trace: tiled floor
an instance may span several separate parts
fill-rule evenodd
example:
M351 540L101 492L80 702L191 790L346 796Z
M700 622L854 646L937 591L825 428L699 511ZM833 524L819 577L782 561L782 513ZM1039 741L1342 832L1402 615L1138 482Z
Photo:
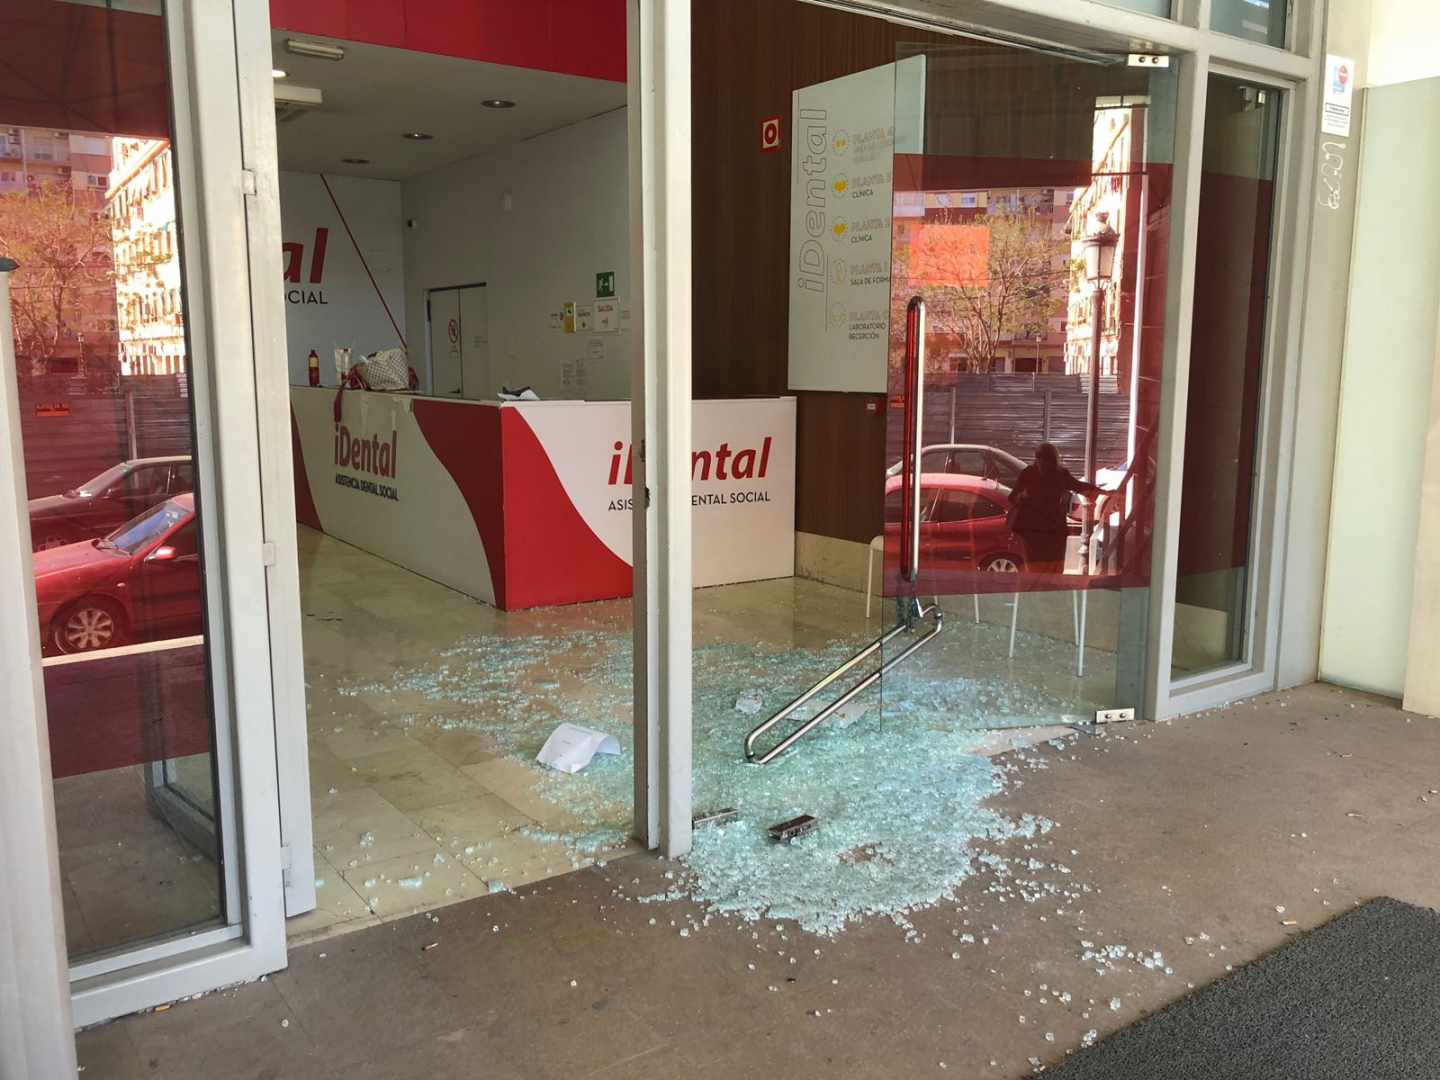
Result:
M591 860L532 834L582 831L589 825L536 794L537 770L528 762L500 754L485 733L446 728L465 711L415 694L352 689L398 669L433 667L444 651L474 636L563 635L576 628L628 634L632 616L628 599L506 614L324 535L301 528L300 555L319 908L290 922L291 941L311 940L571 871ZM1092 646L1114 642L1114 597L1098 593L1089 611L1089 669L1083 679L1075 676L1074 621L1077 611L1069 593L1023 597L1021 627L1044 629L1054 637L1024 638L1013 662L1004 653L1011 596L984 596L977 613L968 598L957 601L949 632L921 657L917 670L997 671L1037 689L1066 692L1109 705L1114 683L1114 655ZM890 603L877 603L868 622L860 594L802 579L784 579L698 590L695 597L695 645L734 642L765 648L822 648L844 640L861 641L892 616ZM526 683L561 683L569 696L582 698L589 690L557 643L557 650L513 677ZM628 725L628 711L609 720Z
M561 833L584 826L533 792L537 773L528 763L500 756L486 734L446 728L447 707L412 695L347 692L400 668L425 666L445 650L475 635L526 633L533 627L566 625L568 614L504 613L324 535L302 528L300 539L303 624L309 717L310 760L319 907L288 922L291 941L313 940L539 880L589 863L560 844L538 841L530 831ZM587 618L628 626L629 604L587 605ZM536 681L556 677L546 663L525 674Z
M1387 895L1421 905L1440 906L1440 798L1440 726L1376 699L1316 686L1165 725L1125 726L1090 739L1037 749L1045 767L1023 769L1024 782L999 798L1007 812L1043 814L1059 823L1028 851L1012 840L998 850L1043 862L1039 882L1088 889L1083 905L1019 901L982 872L937 907L910 914L913 932L877 917L832 939L798 934L791 923L710 921L689 901L638 903L624 897L664 891L669 865L646 854L291 951L289 969L266 980L95 1029L78 1037L86 1079L441 1080L491 1076L527 1080L776 1077L798 1080L913 1077L1021 1078L1157 1009L1372 896ZM1131 962L1108 967L1083 957L1088 941L1161 951L1172 975Z
M328 536L300 529L301 582L318 906L288 923L292 942L311 941L550 877L628 849L587 856L536 836L581 832L591 825L537 794L537 767L513 755L501 755L490 734L452 725L466 710L416 693L354 691L398 670L434 668L444 651L470 638L565 634L578 629L628 635L632 617L629 600L503 613ZM215 865L162 824L146 807L143 770L135 768L63 780L55 785L66 874L67 925L73 954L212 919L220 910ZM1003 651L1011 612L1009 595L983 597L978 622L967 598L955 602L947 633L905 670L1002 674L1008 680L1109 704L1113 688L1114 597L1098 594L1091 603L1087 676L1074 675L1073 606L1069 594L1024 596L1019 625L1050 635L1024 637L1013 661ZM696 647L733 642L769 649L814 649L863 640L893 616L890 603L878 602L867 621L859 594L797 578L697 590L695 598ZM591 693L577 660L558 649L514 676L519 681L556 684L572 703ZM184 764L200 789L208 786L208 757ZM628 709L604 719L611 724L629 724Z

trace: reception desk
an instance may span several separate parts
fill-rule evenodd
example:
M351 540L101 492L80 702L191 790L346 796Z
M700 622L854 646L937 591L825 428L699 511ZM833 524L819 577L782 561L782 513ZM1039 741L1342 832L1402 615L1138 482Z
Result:
M630 409L629 402L479 402L360 391L345 391L336 420L336 390L293 386L291 397L298 521L505 610L623 597L631 594L632 560ZM693 408L693 552L695 584L706 586L794 575L795 398L695 401Z

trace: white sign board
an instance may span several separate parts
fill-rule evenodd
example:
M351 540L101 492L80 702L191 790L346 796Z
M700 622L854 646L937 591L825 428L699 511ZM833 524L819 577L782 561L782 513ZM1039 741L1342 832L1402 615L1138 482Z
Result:
M1350 58L1327 54L1321 127L1323 133L1347 138L1351 132L1355 68L1355 62Z
M794 575L796 400L787 398L694 401L692 417L692 531L694 584L698 587ZM630 488L633 466L629 402L541 402L511 404L533 430L571 503L597 539L626 563L632 562L633 539Z
M794 389L884 393L887 387L893 161L895 153L920 153L923 139L924 57L916 57L796 90L793 96L789 335L789 386Z

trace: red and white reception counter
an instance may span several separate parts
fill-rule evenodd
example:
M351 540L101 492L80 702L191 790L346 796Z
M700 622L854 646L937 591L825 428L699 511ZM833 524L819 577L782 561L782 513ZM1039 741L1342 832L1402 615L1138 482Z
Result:
M360 391L345 391L337 423L334 388L294 387L291 394L298 521L505 610L628 596L632 588L630 404L626 402L479 402ZM795 398L695 401L693 408L693 551L695 583L698 587L794 575Z

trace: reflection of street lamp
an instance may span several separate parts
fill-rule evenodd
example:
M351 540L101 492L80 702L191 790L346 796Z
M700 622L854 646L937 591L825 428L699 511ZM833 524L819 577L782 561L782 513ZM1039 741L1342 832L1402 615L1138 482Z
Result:
M1092 287L1092 329L1085 451L1085 476L1090 483L1096 483L1098 449L1100 369L1105 290L1112 277L1119 235L1108 223L1108 213L1096 213L1096 227L1084 238L1083 245L1086 278ZM1094 500L1086 504L1084 523L1084 548L1087 573L1089 569L1091 541L1094 525Z

